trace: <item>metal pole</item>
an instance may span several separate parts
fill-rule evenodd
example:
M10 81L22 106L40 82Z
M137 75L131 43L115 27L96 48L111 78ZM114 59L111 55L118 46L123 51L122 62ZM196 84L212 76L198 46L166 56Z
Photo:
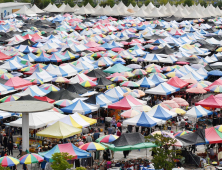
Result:
M22 150L24 153L27 149L29 152L29 113L22 113Z

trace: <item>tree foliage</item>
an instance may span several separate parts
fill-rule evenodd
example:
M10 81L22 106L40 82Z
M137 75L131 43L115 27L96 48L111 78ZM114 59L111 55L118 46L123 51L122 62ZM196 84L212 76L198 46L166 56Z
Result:
M0 166L0 170L10 170L10 168L8 167L2 167L1 163Z
M113 0L108 0L106 1L102 2L101 1L100 6L104 7L107 6L113 7L115 5L115 1Z
M70 7L74 7L75 5L74 1L72 0L65 0L65 4L69 4Z
M204 0L200 1L199 2L201 6L207 7L207 2Z
M168 2L168 0L159 0L159 4L162 5L166 5Z
M150 0L146 0L144 3L146 6L150 4L148 3L152 2Z
M86 6L88 3L93 7L95 7L95 5L93 1L94 0L83 0L82 5Z
M151 142L160 147L156 147L152 148L152 151L155 153L152 161L154 164L155 169L160 169L171 170L175 167L175 163L174 160L181 157L178 155L178 151L173 149L172 147L176 142L176 140L171 138L164 135L155 134L154 136L148 136L144 138L146 138L146 142Z
M53 161L51 167L53 168L51 169L58 170L64 170L72 168L73 165L68 163L67 160L70 160L74 158L74 157L70 155L67 153L54 153L52 156Z
M184 0L184 1L183 5L186 6L186 5L191 6L194 4L193 0Z
M134 6L136 6L136 1L134 0L122 0L123 3L127 6L129 6L131 4Z

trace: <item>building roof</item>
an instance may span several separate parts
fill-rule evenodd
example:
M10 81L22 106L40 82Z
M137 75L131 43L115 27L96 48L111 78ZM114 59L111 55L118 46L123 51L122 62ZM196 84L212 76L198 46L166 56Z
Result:
M15 6L28 5L32 3L26 3L12 2L8 2L4 3L0 3L0 8L11 7Z

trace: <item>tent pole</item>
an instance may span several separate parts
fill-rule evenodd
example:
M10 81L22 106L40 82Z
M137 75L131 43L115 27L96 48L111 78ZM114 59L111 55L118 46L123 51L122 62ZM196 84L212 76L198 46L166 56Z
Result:
M146 149L146 159L147 157L147 147Z

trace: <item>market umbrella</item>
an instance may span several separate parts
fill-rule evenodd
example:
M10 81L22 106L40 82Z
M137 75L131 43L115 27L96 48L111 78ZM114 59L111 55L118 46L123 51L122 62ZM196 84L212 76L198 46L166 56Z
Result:
M209 90L216 93L221 93L222 91L222 85L214 85L210 87L209 86Z
M87 143L83 145L82 144L79 148L83 150L90 151L90 150L94 151L99 150L104 150L107 148L101 144L93 142L88 142L90 143Z
M122 85L120 86L131 87L137 87L141 86L137 83L132 81L125 81L119 85Z
M124 93L123 97L124 95L124 97L130 95L136 98L139 98L140 96L138 93L134 92L131 91L131 92Z
M186 131L180 131L174 134L174 137L186 135L185 134L193 133L194 132L190 131L184 130Z
M13 166L18 164L21 162L19 160L10 156L4 156L0 158L0 163L2 167L3 167Z
M189 93L193 93L200 94L207 93L207 91L202 88L189 88L191 89L187 89L186 92Z
M147 73L145 70L141 69L135 69L132 73L135 75L146 75Z
M109 80L116 82L128 81L128 79L123 76L117 76L112 78Z
M96 138L96 142L101 143L109 143L114 141L118 138L120 138L118 136L114 135L106 135L101 137L97 139Z
M57 77L51 80L52 82L61 83L69 83L70 82L67 78L61 77Z
M92 87L97 86L97 82L95 82L90 80L86 80L84 81L79 83L84 87Z
M70 100L65 99L61 100L54 102L54 106L55 105L62 107L65 107L71 105L73 102Z
M166 101L162 102L162 104L166 104L173 108L179 108L179 106L175 101L171 100L164 100Z
M176 98L178 97L171 99L176 102L179 106L189 106L189 104L186 100L182 98Z
M176 113L182 115L186 114L186 111L182 109L178 108L174 108L169 111L171 111Z
M11 96L7 96L5 97L0 99L0 102L6 102L15 101L21 97L17 95L9 95Z
M141 111L133 110L135 109L132 109L125 111L121 113L121 117L128 118L134 117L135 116L141 113L139 112Z
M29 153L31 154L27 154L23 156L19 159L21 164L27 164L38 163L44 161L44 158L43 157L39 155L34 153Z
M59 91L60 89L56 86L52 84L44 84L40 86L42 88L46 90L53 91Z
M34 84L43 84L44 82L38 79L31 79L30 82L32 82Z
M134 89L133 92L135 92L139 94L141 98L142 97L146 95L145 94L142 90L136 89Z

